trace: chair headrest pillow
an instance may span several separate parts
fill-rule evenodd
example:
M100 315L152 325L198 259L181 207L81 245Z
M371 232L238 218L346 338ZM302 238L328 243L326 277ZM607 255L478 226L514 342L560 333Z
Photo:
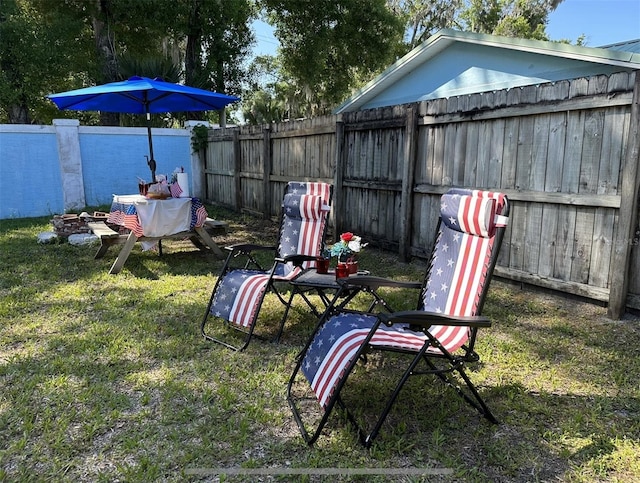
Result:
M483 198L471 195L463 195L456 193L446 193L441 198L441 214L442 222L449 228L456 231L484 237L489 237L493 236L495 228L496 200L492 198Z
M286 216L294 219L315 220L322 219L327 211L321 196L311 195L286 194L284 197L282 207Z

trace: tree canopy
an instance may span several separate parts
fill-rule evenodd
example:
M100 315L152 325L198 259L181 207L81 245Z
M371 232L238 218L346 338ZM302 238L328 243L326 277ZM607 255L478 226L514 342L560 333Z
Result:
M354 84L354 79L365 79L386 66L394 60L398 44L402 41L403 26L400 18L387 8L385 0L318 0L314 1L294 0L264 0L263 5L270 23L275 26L275 34L281 44L279 54L283 71L296 84L298 93L306 102L305 116L323 113L341 101Z
M69 15L51 15L46 11L40 11L35 3L24 0L0 0L0 121L14 123L29 123L35 120L46 119L56 111L55 107L44 98L44 94L51 92L52 85L62 89L74 87L69 75L82 63L82 45L86 45L87 40L82 27ZM64 41L72 38L76 41Z
M246 71L241 67L250 54L250 48L255 40L250 26L257 13L253 0L90 0L66 0L62 2L46 0L0 0L0 64L2 68L0 79L0 122L50 122L52 116L63 117L44 97L49 93L125 79L134 73L151 77L173 76L169 80L227 93L238 94ZM119 115L103 115L101 124L118 124ZM94 115L72 113L76 117L83 117L97 122Z
M389 8L404 20L405 30L406 51L411 50L442 28L453 28L458 30L541 40L548 40L545 30L548 16L563 0L388 0Z
M256 119L271 119L279 113L287 117L299 117L328 113L347 97L354 90L361 87L393 62L423 42L438 30L445 28L516 37L547 40L545 29L548 15L563 0L293 0L263 0L262 4L267 21L275 27L275 35L280 43L277 59L271 63L260 59L256 68L270 80L260 85L252 84L245 94L244 110L249 121ZM269 115L256 115L262 109L269 109ZM283 106L278 110L273 109L274 105Z
M0 0L0 122L21 123L49 123L53 117L72 115L90 123L115 124L136 122L134 117L91 113L61 113L44 97L49 93L125 79L135 74L155 77L243 97L242 111L246 121L260 123L329 113L351 93L438 30L444 28L543 40L548 40L545 29L549 13L563 0L64 0ZM277 56L256 58L250 65L251 46L256 42L252 23L260 15L273 26L280 44ZM167 125L181 118L179 114L166 116L159 121Z

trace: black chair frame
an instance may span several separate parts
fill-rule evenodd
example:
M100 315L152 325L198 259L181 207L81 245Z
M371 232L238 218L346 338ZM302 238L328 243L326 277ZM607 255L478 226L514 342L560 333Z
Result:
M457 394L491 423L498 423L497 419L490 410L466 372L465 364L478 362L480 358L474 350L478 329L491 327L491 321L486 317L480 315L467 317L450 316L417 310L393 313L383 312L376 313L378 319L350 363L344 371L349 375L358 362L366 362L368 354L372 352L393 352L413 356L387 400L383 410L370 431L365 430L340 396L342 389L349 377L342 378L334 390L334 394L329 401L319 422L313 432L306 429L297 400L299 400L293 393L293 387L300 372L303 357L313 340L315 334L326 320L340 311L330 306L325 312L298 358L287 387L287 400L292 410L296 422L306 443L311 446L317 440L329 418L335 405L339 407L356 430L360 441L366 447L370 447L377 436L407 380L412 376L434 375L446 385L454 389ZM375 332L382 324L389 326L395 323L410 324L411 329L425 334L427 341L419 351L402 350L392 347L374 346L369 343ZM352 279L346 279L342 290L349 290L356 286L375 294L381 287L391 287L420 288L420 301L424 295L426 284L433 265L433 258L427 269L426 277L422 283L405 283L373 277L356 277ZM461 349L461 353L452 354L428 331L432 325L468 326L471 332L468 341ZM478 313L480 313L485 302L491 277L498 258L498 252L504 236L505 227L497 227L496 231L493 251L490 257L486 282L478 304ZM445 367L438 367L435 361L445 362ZM453 376L455 372L464 384L459 383ZM440 353L428 351L430 347L438 349ZM418 369L421 362L426 365L426 369ZM502 215L508 216L508 205ZM315 399L314 394L310 397L301 399Z

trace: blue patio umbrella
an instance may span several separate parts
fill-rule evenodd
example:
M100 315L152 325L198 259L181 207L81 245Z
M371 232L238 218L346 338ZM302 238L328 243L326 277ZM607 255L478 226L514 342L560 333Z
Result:
M152 177L151 182L155 181L156 162L154 158L150 121L150 114L155 113L219 110L231 103L238 101L238 97L228 95L174 83L166 82L158 78L153 79L136 76L124 81L116 82L49 95L47 97L56 104L59 109L66 110L99 111L138 114L146 114L150 158L148 162Z

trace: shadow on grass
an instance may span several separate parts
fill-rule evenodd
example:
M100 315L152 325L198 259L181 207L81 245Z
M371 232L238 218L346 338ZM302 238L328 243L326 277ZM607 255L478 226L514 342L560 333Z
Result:
M478 349L483 362L471 369L471 376L501 424L490 425L452 391L430 377L414 377L402 393L372 450L361 448L351 427L334 417L314 447L306 448L284 398L285 388L297 354L316 322L300 300L290 315L280 344L254 340L245 353L234 353L202 339L197 329L222 262L189 246L167 244L163 257L135 251L120 275L107 275L116 253L113 248L102 261L93 259L96 248L36 244L37 232L49 229L49 218L0 222L0 393L0 481L32 481L37 474L50 481L184 481L184 469L200 467L453 467L456 476L435 481L521 482L540 481L640 481L639 324L606 321L603 309L493 284L485 312L495 324L479 334ZM393 387L391 363L384 358L357 372L349 395L367 415L379 408L382 392ZM424 274L425 263L401 264L393 254L369 248L361 255L361 265L377 274L419 281ZM260 235L261 222L254 227L237 225L219 244L272 238ZM283 314L281 304L269 300L259 325L269 335ZM416 300L390 293L399 302L414 306ZM364 477L342 477L342 481L365 481ZM425 481L399 477L396 481Z
M388 417L371 450L371 456L382 461L390 454L399 454L419 460L435 460L445 467L454 468L459 477L473 481L527 482L532 481L599 480L608 479L608 475L637 475L637 458L635 454L640 433L640 403L637 398L624 396L581 396L533 392L518 383L479 388L482 396L499 420L498 424L490 423L448 388L434 378L421 376L410 379ZM362 371L345 391L345 401L356 411L359 421L370 428L382 410L383 394L389 394L395 383L389 379L389 367L385 365L382 377L377 378L379 370ZM331 417L316 445L325 446L327 441L348 437L356 439L355 430L339 412ZM317 421L321 414L317 407L314 416Z

